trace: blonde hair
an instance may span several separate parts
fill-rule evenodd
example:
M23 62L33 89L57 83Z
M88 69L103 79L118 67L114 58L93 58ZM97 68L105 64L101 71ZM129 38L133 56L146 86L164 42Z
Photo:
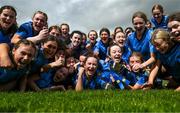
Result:
M173 42L171 39L170 33L167 31L163 29L156 29L153 33L151 40L151 42L154 46L154 40L159 39L164 39L162 40L168 43L168 44L172 44Z

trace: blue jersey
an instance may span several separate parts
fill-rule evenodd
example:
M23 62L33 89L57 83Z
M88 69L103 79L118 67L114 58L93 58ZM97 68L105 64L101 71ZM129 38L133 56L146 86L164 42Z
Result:
M151 43L150 40L151 40L152 32L150 29L146 29L143 34L141 39L139 40L136 35L136 32L133 32L127 39L127 45L131 50L133 52L140 52L143 56L144 61L148 60L150 57L150 53L154 53L155 52L155 48L154 47Z
M155 29L160 28L167 29L168 20L168 16L164 15L163 14L162 19L160 23L158 23L153 16L151 19L151 23L152 22L155 28Z
M105 84L108 83L115 87L115 88L120 89L124 89L126 85L127 86L128 86L130 82L128 82L130 81L126 79L122 74L118 73L113 70L108 71L107 69L107 71L103 71L101 75L101 80L103 80ZM111 77L113 77L114 81L112 81ZM103 85L102 83L101 85Z
M0 45L2 43L6 43L10 46L12 46L11 41L11 39L14 33L4 33L1 29L0 32Z
M95 46L97 42L97 40L94 45L91 45L91 50L94 51L95 50ZM87 44L90 44L90 41L88 39Z
M13 81L11 80L16 80L23 76L28 75L30 71L30 67L31 69L30 65L27 65L27 66L21 69L16 69L16 67L12 69L2 68L0 68L0 84L4 84L5 83ZM10 58L12 59L11 56Z
M147 82L148 77L148 73L145 71L136 72L132 72L128 71L127 75L127 79L129 80L131 85L136 85L134 84L141 85L142 85L146 82Z
M176 44L176 45L172 47L172 49L167 52L168 53L162 54L158 52L157 51L157 56L158 58L161 62L164 67L165 65L165 67L169 74L175 78L180 79L180 45L178 44Z
M100 39L95 45L94 52L93 50L94 53L97 52L99 53L99 58L103 60L107 59L106 58L108 48L109 44L104 44ZM110 40L110 39L109 38L109 40Z
M122 59L120 63L116 64L116 66L112 66L114 65L114 62L111 60L107 61L107 62L103 60L99 60L99 64L97 65L100 67L98 67L100 71L108 71L113 70L117 72L118 73L124 74L123 73L125 69L125 63Z
M117 88L124 89L124 85L129 85L129 81L126 79L126 75L127 69L125 67L125 63L123 61L118 64L117 63L115 67L114 64L115 63L111 60L107 62L106 62L102 60L100 60L99 63L99 67L102 72L101 77L102 81L103 79L105 83L109 83L113 85L112 81L110 77L111 77L112 75L115 80L117 84L116 83L115 88Z
M50 69L46 72L42 72L42 74L40 71L41 67L51 62L46 58L45 57L43 53L43 50L41 49L39 50L34 62L32 69L32 73L38 73L40 75L40 79L36 81L36 85L37 84L39 88L46 88L52 86L53 82L53 76L55 72L55 71L54 69Z
M129 47L125 45L123 48L123 52L122 56L123 62L124 60L127 65L129 62L129 57L130 57L132 53Z
M49 63L49 60L44 57L46 56L44 56L42 48L40 49L39 49L34 61L33 60L31 72L32 74L35 73L39 72L41 67L44 65Z
M34 23L31 22L27 22L23 24L19 27L17 32L15 33L17 34L23 38L24 39L29 38L27 37L32 37L36 35L38 35L34 33L32 24Z
M101 84L104 84L101 82L103 82L100 78L100 76L96 74L90 79L88 79L86 75L85 73L82 77L83 87L85 89L101 89ZM78 78L78 77L76 74L77 79L76 77L76 83Z
M39 88L47 88L53 86L53 76L55 72L53 69L50 69L46 72L40 73L40 79L36 81L36 85L37 84Z

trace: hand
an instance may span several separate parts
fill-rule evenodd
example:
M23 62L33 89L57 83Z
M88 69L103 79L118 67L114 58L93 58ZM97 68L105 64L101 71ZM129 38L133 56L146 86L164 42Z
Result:
M51 63L51 67L55 67L64 66L65 64L65 58L59 57L56 61Z
M127 64L126 67L129 71L133 71L132 70L130 66L130 65Z
M0 67L7 68L13 68L14 66L14 65L11 61L9 57L1 57L0 60Z
M154 85L150 83L146 83L140 87L144 90L146 90L151 89L153 86Z
M132 71L136 72L140 72L138 71L144 67L139 63L135 64L132 68Z
M105 85L105 88L106 90L111 89L115 88L112 86L114 85L112 85L108 83Z
M115 80L113 76L111 75L113 74L110 74L110 78L113 83L115 82Z
M87 50L91 50L91 44L87 44L86 47Z
M82 76L84 72L84 67L79 67L79 70L78 75L81 75Z
M39 32L38 36L38 40L42 40L48 37L49 33L48 34L48 29L46 28L47 29L43 29Z

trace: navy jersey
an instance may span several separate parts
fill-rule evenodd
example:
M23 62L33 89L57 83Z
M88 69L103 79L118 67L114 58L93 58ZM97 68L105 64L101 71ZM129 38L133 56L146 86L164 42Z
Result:
M30 20L30 22L27 22L21 25L18 29L16 33L17 34L23 38L24 39L29 38L27 37L32 37L38 34L34 34L33 29L32 23L33 24Z
M0 84L6 83L11 81L14 80L18 79L23 76L26 75L30 74L29 73L29 69L26 67L27 68L19 69L10 69L0 68Z
M168 53L162 54L158 52L157 51L157 56L158 58L165 67L170 75L174 77L175 78L180 79L180 45L178 44L176 44L176 45L172 47L172 49L167 52Z
M151 19L151 23L152 22L155 28L155 29L160 28L167 29L168 20L168 16L164 15L163 14L162 19L160 23L158 23L153 16Z
M148 77L148 73L145 71L136 72L132 72L128 71L127 76L126 78L130 81L130 85L136 85L134 84L141 85L143 85L146 81L147 83Z
M150 40L151 40L152 32L150 29L146 29L143 34L141 39L139 40L136 36L136 32L133 32L127 39L127 45L131 50L133 52L140 52L143 56L144 61L148 60L150 57L150 53L154 53L155 52L155 48L154 47L151 43Z
M85 73L82 77L83 87L85 89L101 89L101 84L105 83L100 79L100 76L96 74L90 79L88 79ZM78 77L76 74L77 79L76 77L76 84L77 82Z

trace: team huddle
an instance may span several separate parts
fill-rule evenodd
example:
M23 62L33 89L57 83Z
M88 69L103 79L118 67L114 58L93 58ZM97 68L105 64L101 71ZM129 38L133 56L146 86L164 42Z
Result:
M59 91L72 90L81 91L87 89L102 89L136 90L140 89L144 90L153 89L175 89L176 91L180 91L180 48L179 44L180 40L180 12L175 12L169 15L164 15L163 7L159 4L155 4L152 8L152 16L150 20L148 20L146 14L140 11L133 13L132 18L132 23L135 28L128 27L124 30L119 26L115 28L112 34L108 28L103 27L98 34L96 30L90 30L87 35L83 31L75 30L70 33L70 27L67 23L63 23L59 26L55 25L48 27L48 18L47 14L41 11L35 12L31 21L26 22L19 26L17 26L16 18L17 12L13 6L5 5L0 8L0 87L0 91ZM100 40L97 40L98 36Z

